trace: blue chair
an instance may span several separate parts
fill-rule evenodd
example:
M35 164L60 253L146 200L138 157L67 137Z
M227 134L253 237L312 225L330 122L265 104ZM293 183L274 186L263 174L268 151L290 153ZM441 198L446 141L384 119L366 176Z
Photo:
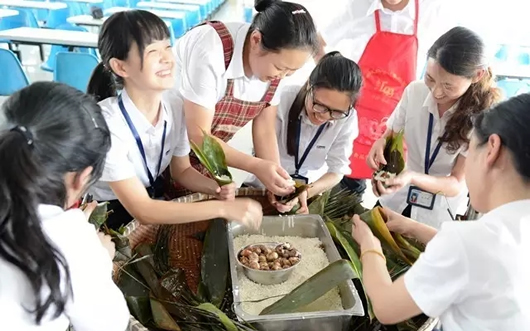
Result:
M530 92L530 82L525 80L511 79L508 78L497 81L497 87L501 89L504 93L504 98L507 99L520 94Z
M12 51L5 49L0 49L0 76L5 78L0 80L0 96L8 96L21 89L29 85L29 80L23 69L21 64L16 55Z
M56 56L56 67L54 73L54 81L60 82L71 86L85 92L92 72L99 62L98 58L91 54L85 53L63 52L59 52Z
M501 61L506 61L508 58L508 50L509 52L508 46L502 44L497 52L496 51L495 58Z
M57 45L52 45L48 58L45 63L41 64L41 69L45 71L52 72L55 70L56 58L57 53L62 52L69 52L69 47ZM80 31L86 32L88 30L82 27L69 24L62 24L55 29L59 30ZM79 52L86 53L95 54L95 50L88 48L78 48Z

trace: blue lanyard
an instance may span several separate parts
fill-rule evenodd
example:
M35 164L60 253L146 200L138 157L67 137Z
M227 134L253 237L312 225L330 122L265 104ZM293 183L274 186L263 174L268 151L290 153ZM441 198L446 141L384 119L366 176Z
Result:
M429 125L428 129L426 146L425 157L425 174L429 174L429 171L435 160L439 152L443 142L439 141L432 155L429 158L431 147L431 139L433 128L434 115L431 112L429 119Z
M122 100L121 95L120 94L119 101L119 106L122 113L136 141L139 150L143 160L144 165L146 169L149 181L151 187L154 187L155 179L152 175L149 169L147 162L144 148L140 137L131 119L126 110ZM161 165L163 157L165 141L167 125L167 121L164 121L164 127L162 139L161 148L156 177L158 177L160 173Z
M301 159L299 161L299 151L301 131L301 118L299 118L298 121L298 127L296 140L297 142L295 150L295 174L298 175L299 171L306 159L309 153L313 146L316 142L323 131L327 123L322 124L318 129L317 133L315 135L312 139L302 155Z

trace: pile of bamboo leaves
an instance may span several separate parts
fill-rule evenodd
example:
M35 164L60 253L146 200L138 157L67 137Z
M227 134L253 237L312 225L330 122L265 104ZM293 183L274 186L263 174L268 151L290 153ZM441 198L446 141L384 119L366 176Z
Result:
M416 242L389 231L386 225L384 215L380 207L369 210L362 207L358 194L344 190L335 192L326 192L313 201L309 206L310 213L322 215L329 231L342 256L352 262L357 278L361 281L355 284L360 286L360 292L365 293L362 281L362 265L360 261L360 248L351 236L352 226L352 215L357 214L368 224L374 234L381 242L384 253L387 259L387 267L392 279L396 279L408 270L412 264L416 261L423 250L423 246ZM351 329L356 330L416 330L426 319L422 317L416 320L411 320L394 327L383 327L375 320L370 301L365 295L367 315L366 320L356 321L356 326Z
M154 246L143 243L134 248L132 258L119 268L117 284L124 294L131 314L143 325L151 330L197 331L201 330L226 331L240 331L255 330L250 326L238 322L231 311L231 295L228 285L228 252L225 221L221 219L211 220L210 227L206 234L203 251L201 277L201 282L198 293L193 293L186 282L185 271L172 268L169 263L169 242L173 236L173 228L169 226L160 226Z

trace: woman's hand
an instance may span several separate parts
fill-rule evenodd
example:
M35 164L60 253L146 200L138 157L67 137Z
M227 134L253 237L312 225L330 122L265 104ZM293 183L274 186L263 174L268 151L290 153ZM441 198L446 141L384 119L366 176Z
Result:
M236 186L234 182L221 186L216 189L215 194L216 199L220 200L231 201L235 199L235 196Z
M298 201L300 205L300 207L296 212L296 214L309 214L307 202L308 196L308 191L306 190L300 194L298 198Z
M382 137L375 142L372 146L366 160L367 164L371 169L375 171L379 169L381 165L386 165L387 163L384 156L384 151L386 143L386 138Z
M102 232L98 232L97 234L100 241L102 245L107 251L111 260L114 259L115 253L115 245L111 238L111 236L107 235Z
M374 236L371 230L367 224L363 221L362 221L358 215L354 215L353 217L352 234L353 238L359 245L362 251L369 250L376 250L380 251L382 250L380 241Z
M277 209L277 211L281 213L285 213L289 212L298 204L299 200L298 198L295 198L291 200L284 204L277 201L276 197L272 192L268 191L267 192L267 196L270 204Z
M383 212L387 221L386 222L388 229L392 232L398 233L408 237L412 237L413 230L414 226L417 222L409 218L395 212L387 208L383 208Z
M397 176L391 179L387 179L384 183L380 181L372 179L372 188L375 195L379 197L385 195L394 193L398 191L411 183L416 173L410 171L404 170Z
M294 187L291 182L291 176L280 166L273 162L267 160L259 159L257 166L253 169L253 173L269 191L279 196L284 196L294 192Z
M245 226L254 229L259 229L262 221L263 215L262 207L260 203L252 199L248 198L239 198L232 201L225 202L225 215L228 220L233 221L240 223Z

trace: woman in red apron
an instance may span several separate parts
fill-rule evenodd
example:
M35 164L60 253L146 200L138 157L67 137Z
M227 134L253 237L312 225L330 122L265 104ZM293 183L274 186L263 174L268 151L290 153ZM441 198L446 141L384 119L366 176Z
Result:
M363 75L363 87L359 98L356 104L356 108L359 119L359 136L354 142L353 152L350 159L351 174L344 177L342 184L351 190L361 193L366 189L365 179L371 178L373 171L366 165L366 158L374 142L382 136L386 128L386 121L398 103L406 86L416 78L418 43L417 33L418 27L419 7L418 0L414 0L415 10L413 35L381 31L380 10L375 10L375 19L376 31L369 41L358 63Z
M316 30L311 17L302 5L272 0L257 1L256 9L258 13L251 24L237 23L208 22L191 30L176 44L177 87L169 97L180 107L184 108L189 139L200 144L203 138L203 130L217 138L225 152L228 165L255 174L272 193L279 195L291 193L290 174L281 168L275 131L276 107L279 102L279 93L276 93L282 78L292 73L303 65L310 56L316 52L318 44ZM255 157L236 150L227 144L237 131L253 120L252 132ZM174 184L168 194L170 199L190 192ZM208 173L199 163L195 156L191 155L191 164L204 174Z

